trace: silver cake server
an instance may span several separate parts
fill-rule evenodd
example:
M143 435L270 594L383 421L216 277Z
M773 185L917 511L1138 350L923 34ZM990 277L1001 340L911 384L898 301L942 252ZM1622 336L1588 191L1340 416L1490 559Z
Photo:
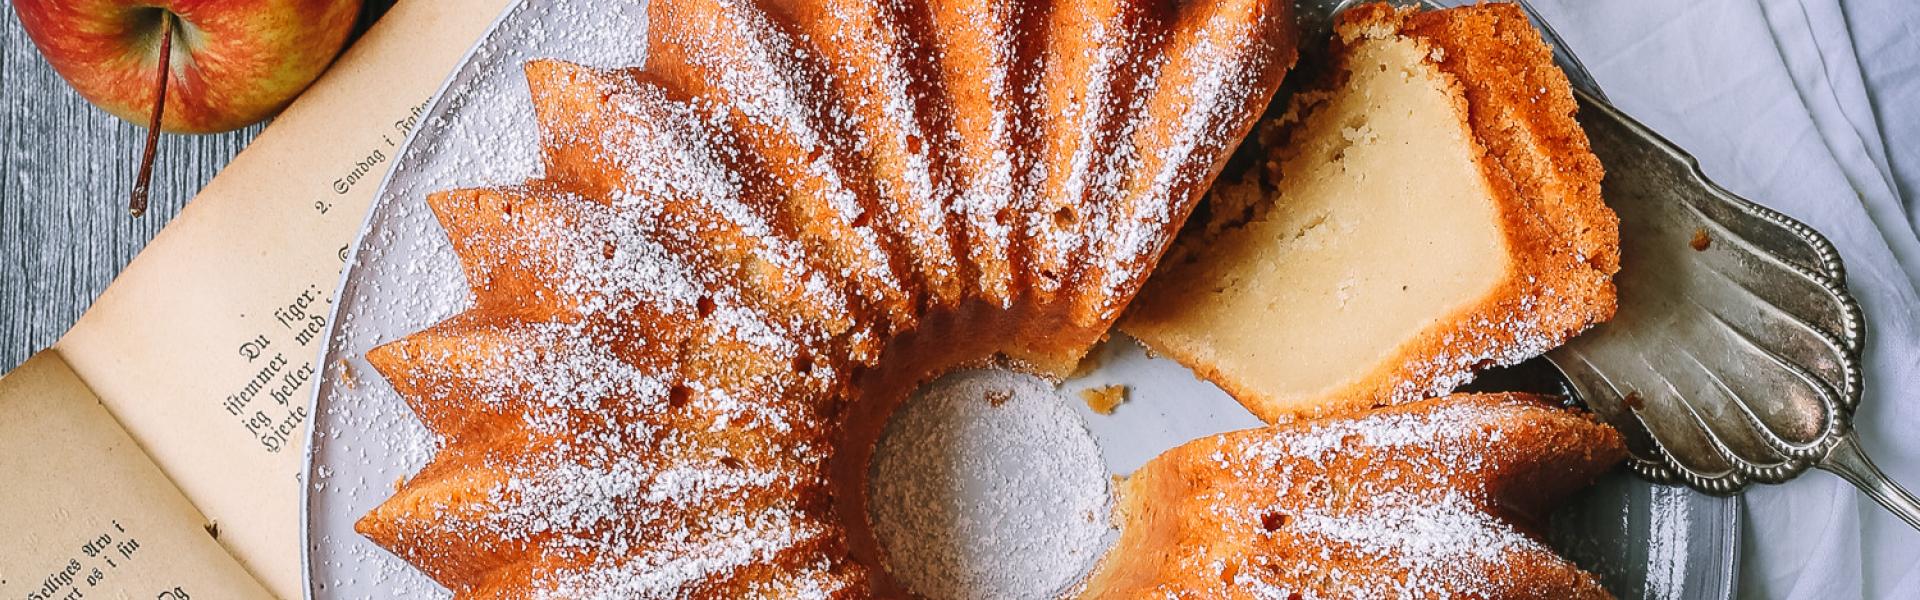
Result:
M1706 178L1693 157L1613 106L1565 43L1525 0L1520 1L1572 83L1580 107L1578 118L1606 172L1601 193L1621 218L1622 268L1617 278L1619 306L1616 316L1546 356L1565 382L1565 390L1623 433L1630 449L1629 469L1654 482L1685 485L1713 495L1734 495L1754 483L1781 483L1815 467L1839 474L1912 526L1920 530L1920 500L1884 475L1863 452L1850 423L1862 393L1862 357L1866 328L1862 310L1846 289L1840 254L1826 238L1801 222L1732 194ZM1302 66L1323 63L1307 58L1324 51L1335 14L1360 0L1306 0L1297 4L1304 42ZM1464 2L1396 0L1395 4L1442 8Z
M1847 291L1840 254L1826 238L1803 223L1735 195L1708 179L1692 156L1611 105L1578 60L1526 0L1520 0L1574 84L1580 122L1606 171L1602 195L1621 218L1622 270L1616 278L1620 307L1615 317L1548 354L1578 398L1627 437L1632 471L1655 482L1680 483L1717 496L1736 494L1753 483L1781 483L1815 466L1841 476L1916 529L1920 529L1920 500L1882 473L1861 449L1850 421L1862 395L1862 353L1867 327L1860 307Z
M1580 107L1578 118L1607 173L1601 187L1606 201L1621 217L1622 271L1616 278L1621 302L1616 317L1548 354L1580 400L1628 437L1631 470L1655 482L1680 483L1716 495L1736 494L1752 483L1781 483L1815 466L1841 476L1910 525L1920 530L1920 500L1882 473L1861 449L1851 421L1862 394L1862 357L1867 325L1860 307L1846 289L1843 264L1832 242L1805 224L1733 194L1706 177L1692 156L1609 104L1590 74L1526 0L1520 0L1573 82Z
M1601 190L1621 219L1622 269L1615 279L1621 300L1617 316L1548 354L1583 402L1628 437L1633 471L1654 481L1681 483L1713 494L1734 494L1752 483L1781 483L1815 466L1839 474L1916 528L1920 528L1920 501L1885 476L1862 452L1850 423L1862 393L1861 358L1867 328L1860 307L1846 290L1840 256L1828 240L1804 224L1739 197L1708 180L1690 156L1591 93L1578 90L1579 118L1607 172Z

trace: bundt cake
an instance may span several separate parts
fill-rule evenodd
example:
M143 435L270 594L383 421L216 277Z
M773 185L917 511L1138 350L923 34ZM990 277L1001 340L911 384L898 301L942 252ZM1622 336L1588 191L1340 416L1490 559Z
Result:
M1198 219L1120 323L1122 330L1216 383L1264 419L1322 415L1444 394L1482 368L1532 358L1612 314L1615 302L1611 278L1619 266L1617 219L1600 199L1601 167L1574 118L1576 108L1567 79L1522 11L1513 4L1491 3L1426 12L1368 3L1340 13L1325 83L1296 95L1284 116L1259 128L1263 167L1250 169L1244 179L1215 186L1204 224Z
M962 365L998 363L1043 374L1064 375L1115 320L1295 61L1295 27L1287 0L1020 2L952 0L651 1L645 66L602 70L551 60L527 64L545 172L520 185L447 191L428 198L465 270L475 304L464 313L371 351L367 357L443 443L434 459L356 527L463 598L852 597L893 594L864 519L865 471L880 426L899 399L932 376Z
M1152 459L1123 483L1119 503L1122 535L1088 582L1089 598L1610 598L1594 577L1554 554L1539 541L1553 504L1623 460L1626 451L1618 433L1605 425L1523 394L1449 396L1363 413L1222 434L1190 442Z

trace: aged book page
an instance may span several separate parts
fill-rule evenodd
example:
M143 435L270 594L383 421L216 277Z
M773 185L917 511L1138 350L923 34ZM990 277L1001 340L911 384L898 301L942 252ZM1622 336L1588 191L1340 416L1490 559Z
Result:
M322 77L217 176L114 282L55 348L152 460L221 531L218 541L277 596L300 598L300 482L313 378L343 260L382 177L430 98L463 55L508 4L508 0L406 0L397 4Z
M214 540L216 532L109 414L54 350L36 355L0 382L0 481L0 529L7 541L0 544L0 598L26 600L97 598L185 599L190 598L270 598L269 593Z

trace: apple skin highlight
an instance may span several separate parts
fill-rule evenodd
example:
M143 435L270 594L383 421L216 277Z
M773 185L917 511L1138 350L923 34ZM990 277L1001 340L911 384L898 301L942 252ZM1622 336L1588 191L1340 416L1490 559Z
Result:
M358 16L361 0L12 0L24 29L51 65L84 99L121 118L144 126L152 114L162 18L176 18L163 130L175 133L210 133L236 129L262 120L278 112L323 72L343 45Z

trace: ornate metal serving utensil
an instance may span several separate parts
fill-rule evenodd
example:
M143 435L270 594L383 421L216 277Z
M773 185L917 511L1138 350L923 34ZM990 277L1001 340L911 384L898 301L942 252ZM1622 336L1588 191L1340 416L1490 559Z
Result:
M1628 437L1633 471L1653 481L1684 484L1712 494L1733 495L1753 483L1781 483L1815 466L1839 475L1916 529L1920 529L1920 500L1882 473L1861 449L1850 422L1861 397L1865 320L1858 302L1847 292L1840 254L1826 238L1803 223L1735 195L1707 178L1693 157L1611 105L1574 55L1526 0L1521 1L1575 84L1581 124L1607 172L1602 188L1606 201L1621 216L1622 272L1616 277L1621 303L1616 317L1548 354L1580 399Z
M1815 466L1841 476L1915 528L1920 530L1920 500L1883 474L1862 451L1850 422L1861 397L1865 321L1859 305L1847 292L1840 254L1826 238L1803 223L1739 197L1707 179L1693 157L1612 106L1576 58L1525 0L1521 1L1575 84L1581 123L1607 172L1602 188L1605 200L1621 216L1622 270L1616 278L1621 305L1615 318L1548 354L1580 400L1628 437L1631 470L1653 481L1684 484L1712 494L1733 495L1753 483L1781 483Z
M1682 483L1709 493L1732 495L1754 482L1779 484L1814 466L1839 474L1916 528L1920 528L1920 502L1878 470L1860 449L1849 422L1862 394L1861 355L1866 330L1860 306L1846 291L1840 256L1827 239L1800 222L1735 196L1704 177L1693 158L1592 94L1581 91L1580 120L1607 172L1602 193L1621 218L1622 270L1616 278L1621 303L1616 317L1549 354L1583 402L1628 437L1633 471L1654 481Z

